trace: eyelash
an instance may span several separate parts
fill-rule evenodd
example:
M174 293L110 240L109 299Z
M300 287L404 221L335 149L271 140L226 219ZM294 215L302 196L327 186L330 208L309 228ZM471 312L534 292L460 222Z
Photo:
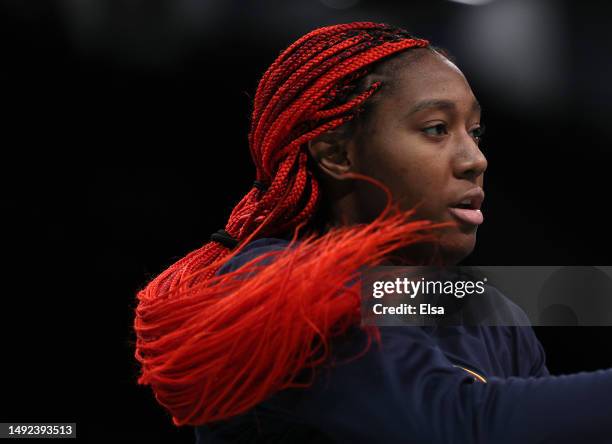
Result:
M484 124L479 126L470 132L476 133L473 136L477 143L480 143L485 133L485 128ZM422 130L425 134L433 136L439 136L439 134L430 134L425 131L432 129L443 128L446 135L447 131L447 129L446 131L447 125L445 124L438 124L433 126L425 128Z

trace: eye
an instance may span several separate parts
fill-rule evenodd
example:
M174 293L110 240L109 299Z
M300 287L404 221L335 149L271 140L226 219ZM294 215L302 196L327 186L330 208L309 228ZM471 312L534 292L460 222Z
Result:
M471 131L472 136L476 141L478 143L481 141L485 133L485 127L486 126L482 125L472 130Z
M426 135L433 136L441 136L445 134L447 134L447 128L446 124L438 124L433 126L422 129L422 130Z

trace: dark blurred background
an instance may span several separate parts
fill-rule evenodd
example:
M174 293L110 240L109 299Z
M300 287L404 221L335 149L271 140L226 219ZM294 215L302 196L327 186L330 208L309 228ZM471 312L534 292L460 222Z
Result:
M482 145L490 163L486 178L485 224L479 228L478 246L467 263L485 265L612 265L609 227L612 93L610 18L604 2L510 0L482 1L300 0L296 1L214 0L73 0L38 2L3 1L0 14L2 99L2 179L5 211L5 274L0 405L0 421L76 421L82 442L192 443L192 429L177 429L147 389L136 385L138 370L134 357L132 325L136 291L164 267L204 243L212 232L223 227L232 208L249 189L255 176L248 151L247 132L251 101L259 78L281 50L303 34L319 26L358 20L387 21L451 50L482 105L487 133ZM557 374L612 366L612 331L609 327L535 328L547 351L549 369Z

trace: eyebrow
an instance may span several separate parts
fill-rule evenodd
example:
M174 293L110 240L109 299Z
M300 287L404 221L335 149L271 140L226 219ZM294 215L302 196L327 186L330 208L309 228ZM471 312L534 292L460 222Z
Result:
M453 110L457 108L454 102L448 100L438 99L434 99L432 100L425 100L418 103L410 110L407 116L409 116L425 109L447 109ZM482 107L478 101L474 101L472 105L472 111L482 111Z

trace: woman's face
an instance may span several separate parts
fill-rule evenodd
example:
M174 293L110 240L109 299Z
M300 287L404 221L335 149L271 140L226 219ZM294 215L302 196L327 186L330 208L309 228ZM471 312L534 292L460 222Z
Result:
M438 222L454 221L458 225L440 230L439 246L445 263L456 263L471 253L475 245L477 228L482 221L482 214L479 210L483 196L483 174L487 167L487 160L478 147L481 112L477 101L465 77L454 64L439 54L426 49L419 49L403 54L391 62L400 64L393 74L389 90L381 91L382 97L375 104L365 124L356 130L347 153L355 171L374 177L387 185L402 209L407 210L419 204L416 216ZM358 200L362 216L370 220L380 212L385 202L384 195L371 185L358 181ZM460 209L461 202L467 198L465 206L472 209Z

